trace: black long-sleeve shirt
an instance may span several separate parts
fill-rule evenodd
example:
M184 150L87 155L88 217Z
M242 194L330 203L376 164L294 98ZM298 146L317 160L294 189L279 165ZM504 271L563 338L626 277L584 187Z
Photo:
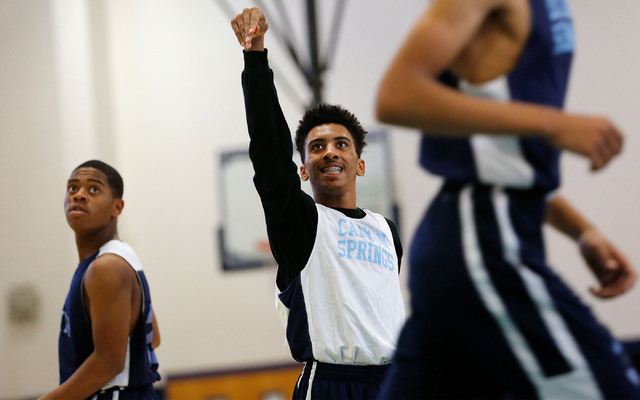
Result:
M301 189L301 184L296 165L293 161L293 149L291 133L281 109L273 79L273 73L268 64L267 49L263 51L244 51L245 66L242 76L242 80L248 129L251 141L249 151L255 174L253 180L261 200L265 215L268 236L272 253L278 265L277 286L282 292L296 278L305 266L314 246L318 217L314 200ZM392 234L399 265L403 253L397 226L387 218ZM337 209L350 218L364 218L365 212L361 209Z

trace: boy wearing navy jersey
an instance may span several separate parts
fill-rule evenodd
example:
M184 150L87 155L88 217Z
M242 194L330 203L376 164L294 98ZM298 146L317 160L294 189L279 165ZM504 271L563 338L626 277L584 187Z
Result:
M249 151L255 173L254 182L263 206L272 253L278 264L277 279L277 308L286 326L286 339L293 358L306 364L294 391L294 399L337 399L346 398L373 399L377 396L380 383L391 361L397 336L405 315L398 277L402 251L396 225L379 214L356 207L356 177L365 174L365 163L360 157L366 133L352 114L338 106L320 104L305 112L296 133L295 142L303 163L298 177L294 161L291 135L281 110L264 46L264 36L268 25L261 10L255 8L243 10L231 23L240 44L244 47L245 68L242 75L247 121L251 141ZM313 199L301 190L300 177L311 182Z
M420 164L430 172L442 177L444 182L417 229L411 248L410 289L412 293L412 315L403 329L394 362L382 391L384 399L471 398L581 399L639 399L638 378L619 343L550 268L545 257L543 226L546 222L576 241L601 287L591 292L602 299L619 295L631 288L637 276L630 262L557 191L560 183L559 159L561 150L568 150L589 158L593 170L602 168L621 151L623 135L607 118L563 112L574 45L572 18L566 0L434 0L418 20L383 78L376 103L380 121L423 130Z
M115 169L101 161L90 160L77 167L68 181L64 204L67 221L74 232L80 262L74 275L63 309L59 346L60 386L41 398L48 400L58 399L71 400L77 399L110 400L158 399L151 384L160 379L154 348L160 344L158 326L151 305L149 287L139 260L131 247L118 239L117 220L124 206L122 177Z

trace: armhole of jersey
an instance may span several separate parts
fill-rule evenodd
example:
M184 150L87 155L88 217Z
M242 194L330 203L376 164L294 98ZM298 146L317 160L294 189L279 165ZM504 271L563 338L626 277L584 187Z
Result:
M143 318L145 311L146 311L145 306L146 302L145 293L141 279L138 273L134 269L134 271L136 275L137 281L140 288L141 298L141 310L140 318Z
M293 283L306 267L316 245L316 241L318 230L320 216L319 213L318 205L313 199L313 198L303 191L301 191L301 195L304 199L303 203L304 202L309 203L306 205L302 205L302 207L306 207L308 205L310 210L315 210L315 231L314 235L312 239L313 244L312 245L306 259L300 269L294 277L289 281L287 281L286 277L284 278L285 282L285 287L281 290L278 284L278 277L282 275L280 275L280 266L277 267L276 284L277 289L281 292L286 291L289 286Z
M398 258L398 274L400 274L401 264L401 259L404 255L404 249L402 246L402 242L400 239L400 234L399 229L396 223L388 218L384 217L385 220L388 225L392 235L393 244ZM400 254L398 251L399 249L403 251ZM397 239L397 244L395 243Z
M87 308L85 301L85 285L86 271L84 275L83 275L80 287L81 302L84 314L85 319L91 324L91 320L89 311ZM88 268L87 271L88 273Z
M133 271L134 271L138 285L139 285L141 296L141 307L140 311L141 313L139 317L139 318L143 318L143 317L145 310L145 294L142 282L137 270L130 264L128 260L123 257L122 255L115 253L110 253L108 252L103 254L113 254L119 257L126 262Z
M143 318L145 311L145 294L142 282L137 270L120 254L110 251L106 251L98 256L96 259L100 256L107 254L112 254L119 257L134 271L138 285L139 285L141 296L141 305L140 314L139 318ZM85 310L86 317L90 321L89 315L86 310L84 299L84 282L86 275L86 273L83 277L81 288L82 296L82 303Z

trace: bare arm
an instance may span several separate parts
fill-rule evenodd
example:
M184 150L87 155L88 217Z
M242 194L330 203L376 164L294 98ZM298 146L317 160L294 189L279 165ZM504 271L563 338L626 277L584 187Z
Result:
M600 284L600 288L590 288L591 293L600 298L611 298L622 294L631 289L636 280L636 272L626 257L611 243L582 215L562 196L556 195L547 202L547 222L552 226L578 243L583 258Z
M99 390L114 377L124 369L127 345L133 319L135 318L132 308L132 293L133 285L137 285L137 279L134 270L122 259L116 255L106 254L96 259L92 264L85 275L84 286L89 303L88 310L92 325L92 336L94 344L94 351L68 380L42 398L47 400L58 399L70 400L87 398Z
M420 129L433 134L449 136L467 136L477 132L540 137L559 148L569 150L586 157L590 160L592 169L600 169L621 150L622 135L608 119L594 116L566 114L552 107L520 102L498 102L467 95L447 87L437 81L437 76L451 66L473 39L485 20L494 12L499 11L507 4L509 0L436 0L418 20L393 60L382 80L377 97L377 117L382 122Z

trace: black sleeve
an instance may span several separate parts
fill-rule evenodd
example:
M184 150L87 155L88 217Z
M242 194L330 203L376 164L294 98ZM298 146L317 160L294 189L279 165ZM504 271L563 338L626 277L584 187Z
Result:
M302 190L297 168L293 160L293 149L291 133L281 109L273 79L273 73L268 64L267 50L263 51L244 52L245 67L242 76L242 80L247 122L250 139L249 155L255 172L253 180L263 207L271 250L278 265L278 269L276 282L280 290L284 290L298 275L305 266L313 248L318 220L317 210L313 199Z
M403 250L397 226L392 220L385 218L389 226L392 233L393 240L396 252L398 259L398 273L400 273L401 264L401 260L403 255Z

